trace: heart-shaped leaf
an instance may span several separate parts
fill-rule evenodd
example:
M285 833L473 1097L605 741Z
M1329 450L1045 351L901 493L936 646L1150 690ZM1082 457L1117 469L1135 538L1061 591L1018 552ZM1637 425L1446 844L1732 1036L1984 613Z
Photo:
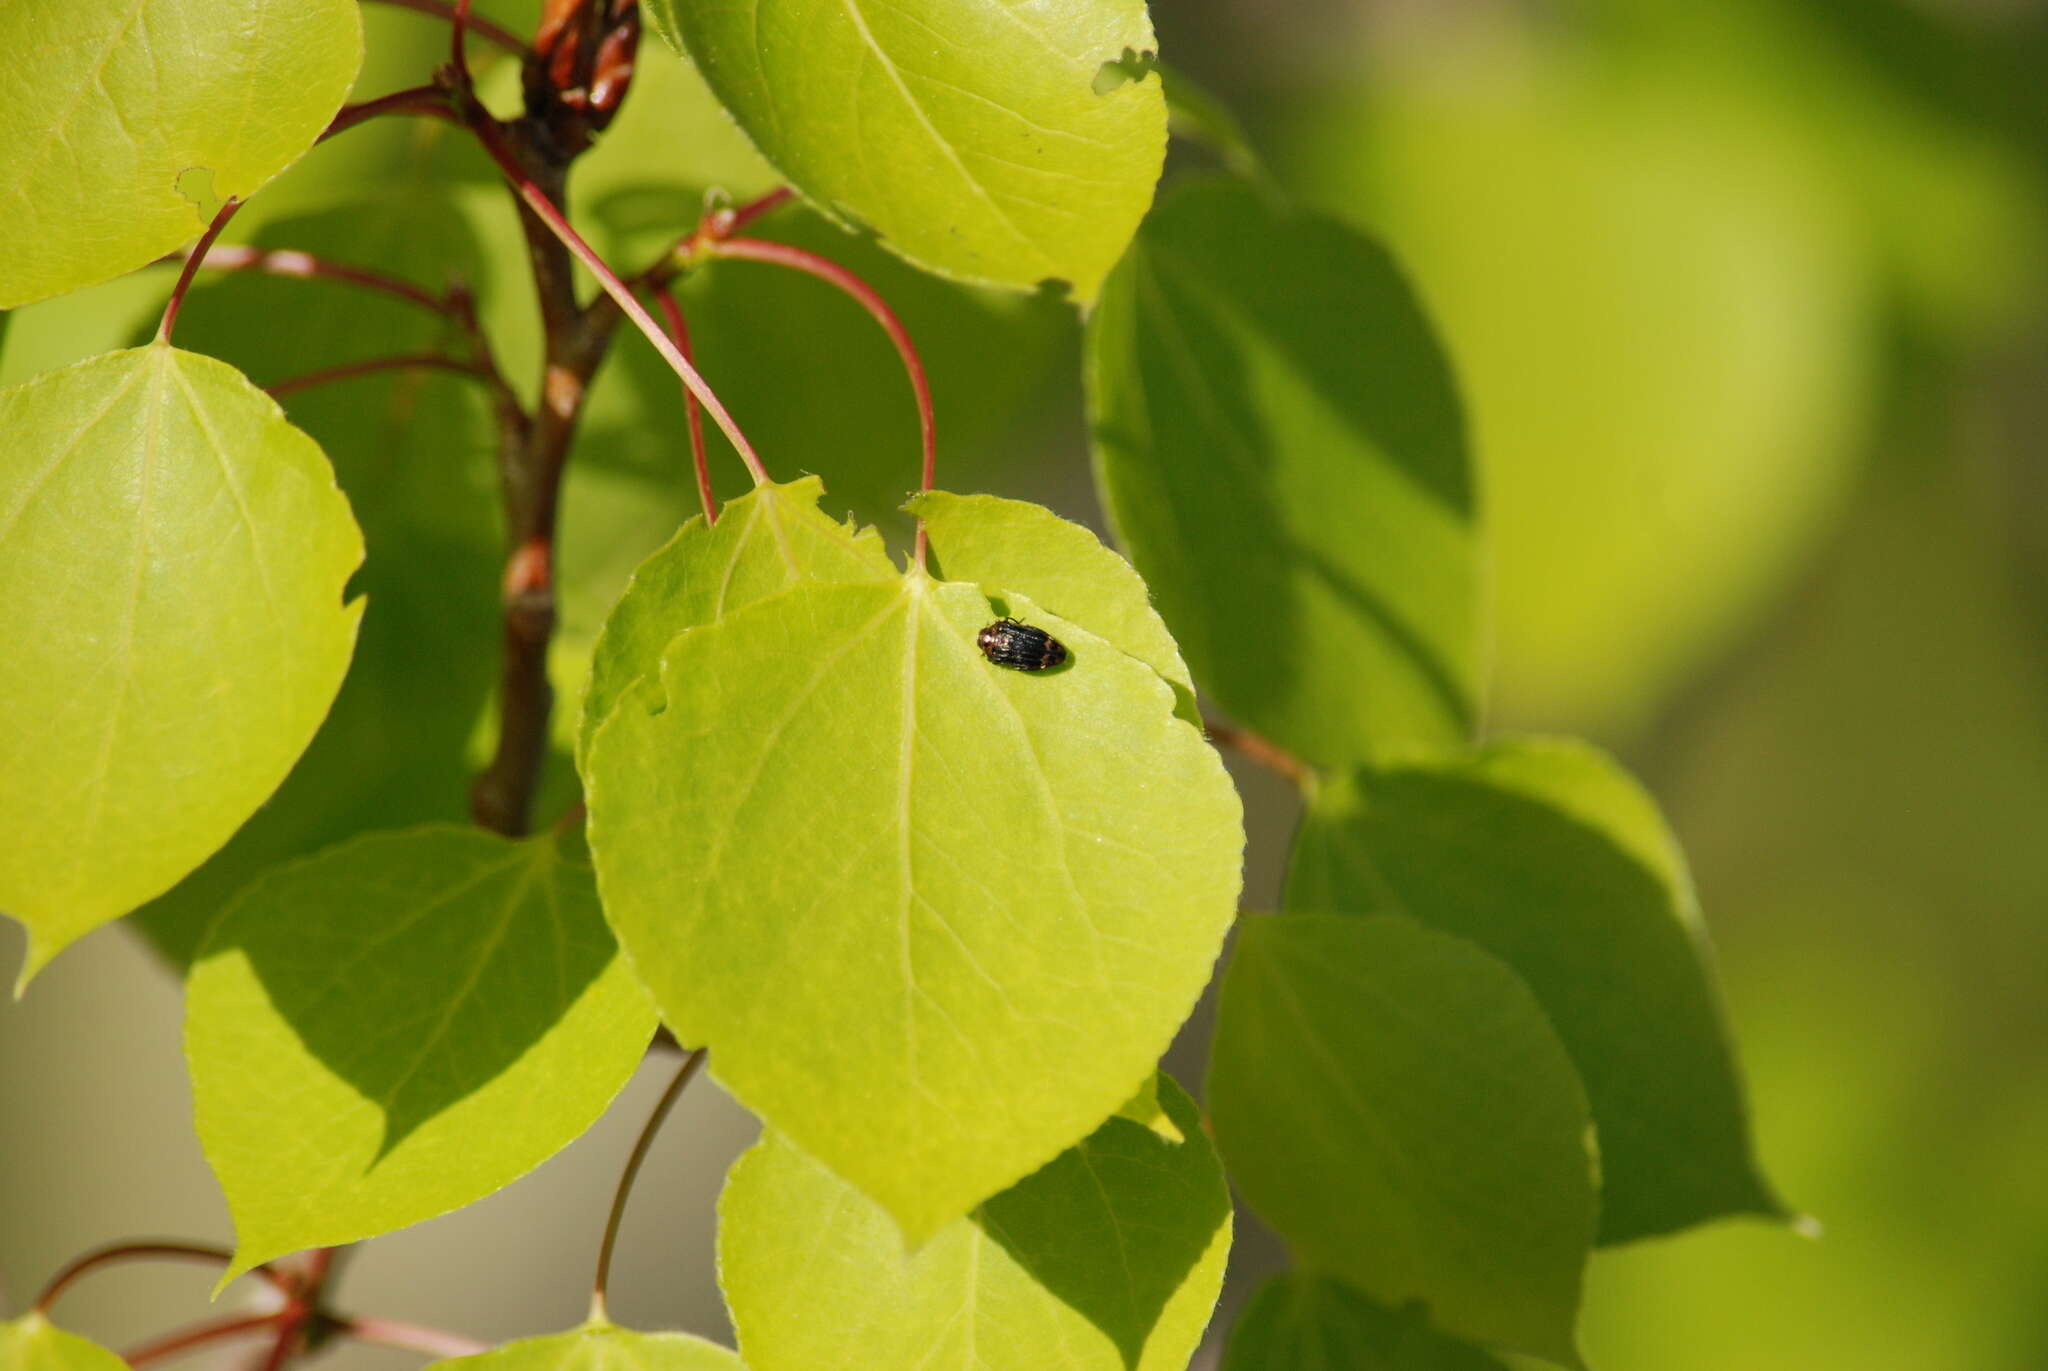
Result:
M186 1038L199 1136L233 1213L239 1242L232 1274L282 1253L373 1236L457 1208L518 1178L582 1133L630 1077L654 1031L654 1016L604 925L590 872L560 859L552 838L512 842L470 827L434 826L361 838L260 877L222 916L189 978Z
M1116 530L1179 640L1202 688L1237 719L1308 761L1329 765L1363 759L1394 743L1455 744L1469 739L1477 710L1477 517L1460 410L1445 358L1402 275L1380 246L1331 219L1278 213L1248 187L1206 182L1171 194L1148 219L1088 323L1089 382L1098 478Z
M884 244L920 266L962 279L1028 289L1049 278L1069 281L1077 299L1090 301L1149 205L1164 158L1167 117L1158 79L1142 67L1155 42L1143 0L1039 0L1027 9L997 0L738 0L722 4L650 0L644 7L653 28L688 51L711 87L765 156L826 213L877 229Z
M1420 1300L1440 1331L1578 1366L1574 1330L1583 1268L1594 1237L1597 1205L1589 1112L1572 1063L1532 995L1510 970L1471 944L1403 918L1287 915L1246 920L1224 979L1208 1091L1218 1142L1238 1190L1312 1268L1340 1277L1391 1308Z
M10 448L0 468L0 601L23 627L0 653L0 715L12 723L0 745L0 804L10 816L8 841L0 846L0 906L30 929L24 981L74 938L163 892L221 846L280 783L325 716L348 666L362 604L342 605L343 586L362 558L362 539L322 451L233 368L199 355L157 345L104 355L0 392L0 428Z
M1072 652L1066 666L1043 674L1003 670L976 650L976 634L996 616L980 590L914 574L889 584L804 585L675 639L648 685L622 701L589 747L590 839L608 917L678 1038L712 1047L712 1069L740 1100L890 1212L915 1243L1054 1157L1117 1109L1156 1062L1205 983L1240 889L1241 809L1217 756L1174 711L1172 689L1144 663L1019 598L1007 608L1058 635Z
M0 53L0 216L8 226L8 247L0 257L0 310L118 276L198 236L226 197L246 198L311 147L345 98L363 57L358 0L152 0L129 4L78 4L63 0L7 0L5 53Z
M1743 1097L1709 964L1696 899L1679 851L1650 798L1608 757L1581 743L1517 738L1462 757L1332 776L1316 789L1297 839L1286 899L1291 910L1321 913L1401 913L1479 945L1514 969L1541 1002L1583 1080L1599 1133L1602 1180L1600 1241L1622 1242L1741 1212L1783 1217L1753 1158Z
M1046 1166L943 1229L913 1255L887 1213L772 1131L735 1166L720 1205L720 1275L747 1364L755 1371L810 1371L823 1367L920 1367L927 1371L1183 1371L1199 1342L1220 1287L1232 1229L1224 1175L1191 1100L1162 1076L1155 1094L1180 1141L1124 1117L1113 1118Z

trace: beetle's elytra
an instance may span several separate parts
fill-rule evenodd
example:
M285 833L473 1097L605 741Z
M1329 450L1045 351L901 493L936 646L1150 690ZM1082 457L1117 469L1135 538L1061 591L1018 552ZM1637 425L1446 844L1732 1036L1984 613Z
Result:
M977 645L990 662L1017 670L1036 671L1057 667L1066 661L1069 654L1065 646L1043 630L1020 623L1008 618L1001 618L982 629L976 639Z

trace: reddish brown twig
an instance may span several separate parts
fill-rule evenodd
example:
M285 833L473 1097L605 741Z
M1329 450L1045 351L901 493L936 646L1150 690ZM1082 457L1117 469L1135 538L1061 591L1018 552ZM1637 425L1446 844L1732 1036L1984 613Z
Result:
M223 204L196 244L182 269L165 308L156 336L157 342L168 343L182 302L192 283L200 262L206 258L214 242L241 205L239 200L230 196Z
M283 1319L283 1311L266 1314L226 1318L193 1325L122 1352L122 1358L135 1371L154 1363L199 1347L278 1326Z
M265 387L267 394L279 399L304 390L339 381L396 370L430 369L446 371L485 379L478 363L434 353L419 353L364 359L320 369L284 379Z
M528 52L527 44L515 34L486 18L472 15L467 17L465 26L469 32L489 41L510 52L523 56ZM455 18L455 6L446 0L378 0L382 3L451 21Z
M695 394L685 385L682 390L685 405L688 434L699 497L707 524L716 524L717 511L709 473L701 410ZM685 317L670 287L662 286L655 289L654 297L670 336L683 356L694 361Z
M1212 741L1231 748L1252 761L1284 777L1298 786L1306 786L1313 778L1314 772L1307 764L1260 735L1244 729L1210 720L1204 720L1205 732Z
M455 116L444 91L433 85L402 90L369 100L342 106L318 140L323 141L370 119L387 114L404 113L453 120Z
M163 1259L201 1262L224 1267L233 1261L233 1252L209 1245L167 1241L149 1241L118 1244L98 1249L76 1259L63 1268L45 1285L34 1306L37 1311L46 1313L69 1287L85 1276L106 1266L134 1260ZM248 1274L255 1275L281 1290L288 1288L285 1276L268 1264L252 1268Z

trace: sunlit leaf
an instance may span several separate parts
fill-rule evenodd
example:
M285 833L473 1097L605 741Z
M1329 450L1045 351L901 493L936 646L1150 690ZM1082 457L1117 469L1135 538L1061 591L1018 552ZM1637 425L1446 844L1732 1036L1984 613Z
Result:
M1231 1231L1228 1196L1221 1169L1191 1101L1172 1082L1158 1079L1157 1095L1185 1141L1169 1141L1143 1125L1118 1117L970 1215L948 1224L912 1254L887 1213L772 1131L735 1166L720 1205L720 1279L751 1371L811 1371L824 1367L922 1368L926 1371L1183 1371L1200 1339L1221 1284Z
M1167 628L1152 607L1145 583L1122 557L1104 547L1089 529L1061 518L1039 505L987 495L962 496L934 490L913 498L907 508L924 520L941 573L946 579L977 582L994 596L1011 590L1115 643L1144 662L1176 688L1184 717L1198 724L1189 672Z
M353 1241L446 1212L508 1184L581 1134L628 1079L653 1033L654 1016L604 925L589 870L562 861L551 838L512 842L475 829L438 826L366 837L271 871L252 884L223 915L190 972L186 1036L198 1133L236 1221L236 1271L286 1252Z
M980 590L915 574L891 584L800 587L674 640L649 688L627 697L589 747L590 838L608 915L678 1038L712 1047L711 1068L740 1100L890 1212L915 1243L1051 1159L1127 1101L1193 1005L1235 909L1242 841L1239 802L1212 749L1174 712L1172 689L1145 664L1018 596L1009 608L1065 640L1072 660L1057 671L1029 674L992 666L974 644L995 611Z
M1309 761L1332 764L1360 759L1391 743L1459 743L1473 728L1477 683L1475 505L1460 415L1445 360L1405 281L1379 246L1330 220L1277 213L1249 188L1207 182L1172 194L1148 220L1089 323L1090 385L1098 473L1114 525L1204 688L1229 714Z
M1235 1186L1310 1268L1342 1278L1389 1307L1421 1301L1433 1325L1445 1333L1578 1365L1573 1329L1597 1208L1589 1114L1573 1065L1535 1000L1509 970L1473 945L1403 918L1289 915L1246 920L1224 981L1208 1087L1217 1138Z
M839 583L894 579L895 571L877 534L833 521L816 509L823 484L814 476L790 483L765 485L727 504L717 524L707 525L701 516L689 520L672 540L640 566L606 623L593 653L591 682L585 696L579 753L631 683L658 669L663 650L679 633L718 621L729 613L808 581Z
M31 1312L16 1320L0 1323L0 1366L9 1371L126 1371L128 1364L112 1352L94 1343L54 1327L41 1313Z
M689 51L710 86L769 160L822 209L850 223L873 226L885 244L921 266L963 279L1027 289L1050 278L1069 282L1077 299L1090 300L1150 203L1164 157L1166 120L1158 79L1141 68L1155 41L1142 0L1044 0L1025 9L999 0L918 0L887 6L868 0L724 0L715 4L651 0L645 7L652 26Z
M1698 907L1681 856L1649 797L1605 755L1565 741L1511 740L1453 761L1368 770L1329 779L1316 790L1298 839L1287 891L1290 909L1324 913L1400 913L1472 941L1512 967L1539 999L1582 1077L1599 1132L1602 1180L1600 1239L1612 1243L1665 1232L1731 1213L1783 1214L1753 1161L1743 1098L1710 969Z
M197 237L226 197L247 197L310 147L347 95L363 56L357 0L139 0L130 4L75 4L60 0L8 0L6 44L0 52L0 217L8 226L8 249L0 258L0 309L33 301L119 275Z
M10 447L0 471L0 602L14 628L0 657L0 715L13 723L0 738L0 802L10 817L8 841L0 845L0 906L31 930L24 979L77 936L159 894L218 849L282 780L328 710L348 664L362 603L342 605L343 585L362 557L362 540L321 450L237 372L211 358L157 345L109 354L0 392L0 428Z
M596 1322L568 1332L514 1341L487 1353L432 1363L434 1371L458 1368L462 1371L746 1371L739 1357L730 1350L688 1334L671 1332L643 1333Z
M1222 1371L1505 1371L1501 1362L1477 1348L1443 1337L1412 1312L1394 1313L1378 1306L1339 1281L1305 1272L1292 1272L1267 1280L1239 1315L1228 1342Z

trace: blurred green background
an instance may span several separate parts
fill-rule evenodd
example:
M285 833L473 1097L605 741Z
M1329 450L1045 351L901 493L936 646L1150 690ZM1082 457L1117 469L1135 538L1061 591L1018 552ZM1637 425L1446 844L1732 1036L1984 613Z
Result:
M2034 0L1162 0L1155 13L1168 60L1229 102L1288 193L1384 235L1413 272L1459 367L1486 476L1496 728L1571 731L1614 746L1662 798L1696 866L1752 1091L1762 1155L1785 1193L1826 1227L1821 1240L1742 1223L1601 1254L1592 1271L1584 1343L1595 1368L2012 1371L2048 1369L2048 444L2048 10ZM133 1233L225 1237L225 1217L189 1132L174 979L128 931L106 930L58 961L0 1021L0 1311L17 1308L67 1255ZM734 278L700 290L706 368L781 474L813 469L869 518L913 479L915 425L880 337L792 282ZM579 1319L605 1195L656 1082L641 1080L597 1130L535 1176L472 1210L378 1242L356 1259L344 1291L351 1306L495 1337L552 1330ZM943 485L1016 494L1091 518L1072 322L1056 306L936 287L850 241L842 249L897 302L935 366ZM673 386L625 339L567 506L565 686L610 594L688 506ZM721 1332L708 1231L720 1174L751 1125L707 1085L670 1122L628 1223L612 1307L621 1319ZM707 182L745 193L761 173L681 69L655 58L580 203L628 259L687 217ZM365 129L308 159L243 218L277 233L355 196L388 197L403 167L459 167L467 229L493 251L511 223L478 166L413 126ZM153 271L10 319L0 382L125 342L169 284ZM119 1345L197 1311L208 1279L180 1269L104 1276L66 1301L67 1321ZM372 9L366 95L420 79L440 40L418 17ZM1250 897L1271 899L1292 815L1277 783L1240 772L1255 822ZM492 327L522 378L532 326L511 278L486 292ZM1274 1248L1247 1223L1232 1302ZM487 501L482 433L446 440ZM348 1350L335 1367L406 1367L416 1358ZM183 326L210 347L204 290ZM1184 1080L1199 1072L1198 1032L1174 1058ZM11 979L21 944L0 931L0 979ZM794 221L785 232L826 247L826 230ZM529 27L531 3L484 6Z

